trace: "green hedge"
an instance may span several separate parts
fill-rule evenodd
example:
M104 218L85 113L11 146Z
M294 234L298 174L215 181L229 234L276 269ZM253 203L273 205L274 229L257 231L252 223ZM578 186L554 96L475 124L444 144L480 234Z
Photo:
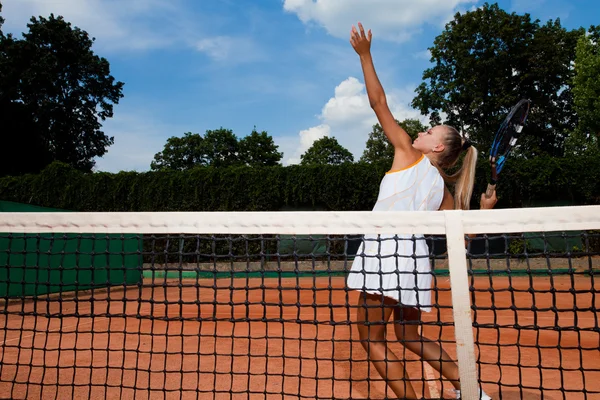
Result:
M0 178L0 199L4 200L76 211L262 211L287 209L354 210L371 210L375 202L380 182L389 165L364 164L352 164L337 166L238 167L226 168L201 167L185 172L158 172L82 173L62 163L53 163L39 174ZM510 159L498 185L499 207L517 207L550 204L600 204L600 158L593 155L567 158L553 158L543 157L526 160ZM472 208L478 208L479 193L485 190L490 168L483 157L479 164Z

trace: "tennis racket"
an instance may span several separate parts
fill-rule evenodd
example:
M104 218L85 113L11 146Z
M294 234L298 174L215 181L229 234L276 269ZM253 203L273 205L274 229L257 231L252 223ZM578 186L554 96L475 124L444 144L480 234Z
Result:
M490 198L495 190L499 175L503 169L506 160L510 152L515 145L522 131L529 113L530 104L530 100L522 99L513 107L501 125L496 134L490 152L489 160L491 167L491 181L488 185L486 192L486 197Z

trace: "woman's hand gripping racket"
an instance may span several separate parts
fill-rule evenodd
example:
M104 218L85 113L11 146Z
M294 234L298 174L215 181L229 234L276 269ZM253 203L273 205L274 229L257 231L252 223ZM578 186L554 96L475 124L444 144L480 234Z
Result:
M524 99L518 102L511 110L500 127L495 136L490 152L489 160L491 165L491 181L488 185L486 192L486 197L490 198L495 190L499 175L503 169L507 157L512 149L515 145L524 126L528 115L531 101Z

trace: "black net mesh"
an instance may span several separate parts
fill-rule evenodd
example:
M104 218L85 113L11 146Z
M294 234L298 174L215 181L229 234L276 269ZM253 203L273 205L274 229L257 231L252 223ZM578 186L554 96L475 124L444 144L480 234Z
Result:
M279 399L283 398L356 399L396 398L399 390L414 390L418 398L456 398L454 387L459 385L448 261L445 236L316 235L312 236L270 235L142 234L38 234L2 233L0 241L0 397L15 399L109 398L134 399ZM493 398L588 399L600 397L598 300L595 280L599 270L600 234L596 231L480 235L466 240L470 290L459 295L471 297L478 383Z

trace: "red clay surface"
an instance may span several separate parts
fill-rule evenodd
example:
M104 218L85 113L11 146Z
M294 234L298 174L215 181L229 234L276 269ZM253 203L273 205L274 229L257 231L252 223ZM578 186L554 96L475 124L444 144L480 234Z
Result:
M344 277L328 278L219 280L214 290L212 280L200 280L201 288L172 286L114 291L98 293L92 303L89 297L7 304L0 318L0 398L25 399L106 399L264 399L333 398L374 399L395 398L366 359L366 354L358 342L354 307L358 293L344 291ZM493 303L504 311L479 310L473 315L478 324L494 323L504 327L474 329L480 372L484 389L495 399L600 399L600 335L596 313L600 300L594 289L600 282L589 276L553 277L553 287L562 292L572 287L583 293L512 293L506 288L548 290L552 286L549 278L534 278L532 287L529 277L510 278L500 277L476 279L474 305L488 308L492 303L492 293L484 290L493 286ZM393 340L390 346L399 357L407 360L407 369L415 387L426 399L437 392L445 398L454 398L450 384ZM446 350L455 358L453 327L432 325L437 321L452 323L451 308L424 314L424 334L432 340L442 340ZM439 305L450 307L449 278L443 277L437 280ZM529 309L534 302L538 308L556 306L557 311L505 310L511 305ZM558 331L552 327L596 328L594 332ZM535 324L547 330L515 329L514 324L525 326ZM288 322L261 322L261 318L280 318ZM230 322L230 318L260 320L255 322ZM177 304L179 300L186 302L198 301L205 304ZM38 316L18 315L35 310ZM183 285L194 285L196 281L187 279ZM574 305L587 311L573 312ZM81 317L56 315L79 313ZM390 324L390 338L395 338Z

